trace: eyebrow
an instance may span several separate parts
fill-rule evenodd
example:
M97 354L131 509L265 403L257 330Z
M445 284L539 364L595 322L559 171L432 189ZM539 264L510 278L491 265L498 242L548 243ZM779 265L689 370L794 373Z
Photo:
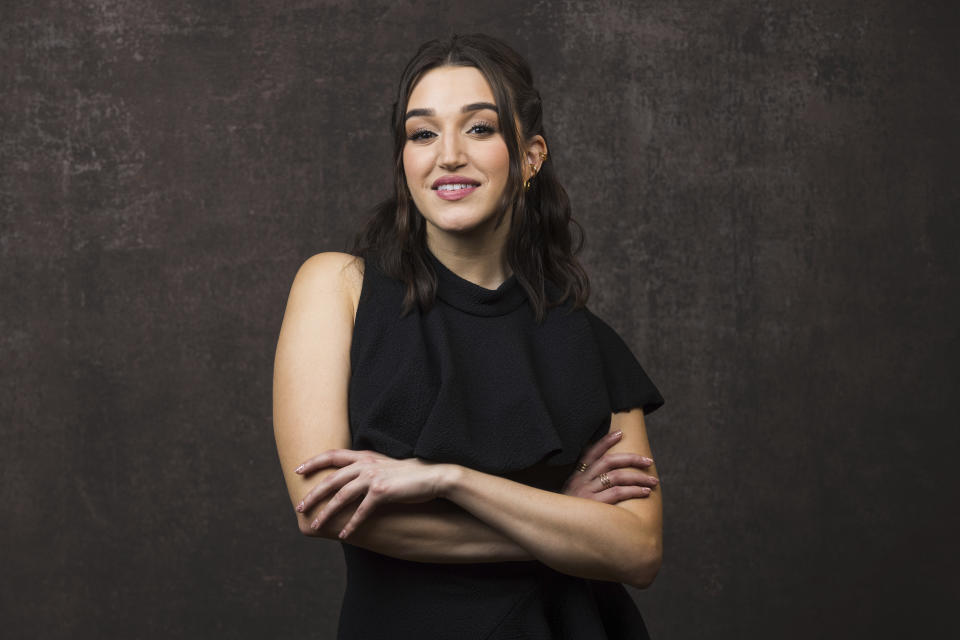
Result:
M500 115L496 105L488 102L478 102L465 105L461 109L461 113L467 113L483 109L489 109ZM435 116L436 114L435 109L423 108L418 109L413 109L407 112L404 119L406 121L412 117L421 116Z

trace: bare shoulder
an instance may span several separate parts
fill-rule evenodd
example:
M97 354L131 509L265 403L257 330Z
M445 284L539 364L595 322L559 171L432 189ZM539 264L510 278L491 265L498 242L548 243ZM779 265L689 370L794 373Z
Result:
M300 267L294 280L291 295L296 294L307 301L315 301L326 300L331 293L336 292L349 302L352 313L351 317L355 317L363 281L364 265L363 258L346 253L331 251L316 254L307 259Z

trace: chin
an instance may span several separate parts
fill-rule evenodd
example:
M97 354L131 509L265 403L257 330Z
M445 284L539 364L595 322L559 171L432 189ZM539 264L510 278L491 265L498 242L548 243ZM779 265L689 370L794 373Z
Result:
M427 220L441 231L456 233L468 232L476 229L492 221L492 216L479 216L464 212L459 214L455 213L447 213L446 215L432 216Z

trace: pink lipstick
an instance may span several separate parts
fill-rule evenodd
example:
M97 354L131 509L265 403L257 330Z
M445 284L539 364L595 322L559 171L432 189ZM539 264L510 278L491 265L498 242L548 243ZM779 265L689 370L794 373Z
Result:
M476 180L464 176L456 175L444 175L433 182L432 189L436 191L438 196L446 200L460 200L476 190L480 185Z

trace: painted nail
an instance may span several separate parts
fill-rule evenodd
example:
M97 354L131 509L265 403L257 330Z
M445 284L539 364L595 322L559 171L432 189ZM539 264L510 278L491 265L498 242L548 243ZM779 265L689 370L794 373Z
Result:
M653 477L651 479L652 484L656 485L659 482L657 478Z
M343 529L338 535L339 538L342 539L346 537L346 529Z
M622 430L616 431L613 435L614 438L620 438L622 435Z
M319 520L314 520L311 525L311 528L315 530L318 529L320 524Z
M302 473L306 465L302 464L295 469L295 473Z
M305 503L301 502L297 505L296 509L298 512L302 512L304 509L304 504Z

